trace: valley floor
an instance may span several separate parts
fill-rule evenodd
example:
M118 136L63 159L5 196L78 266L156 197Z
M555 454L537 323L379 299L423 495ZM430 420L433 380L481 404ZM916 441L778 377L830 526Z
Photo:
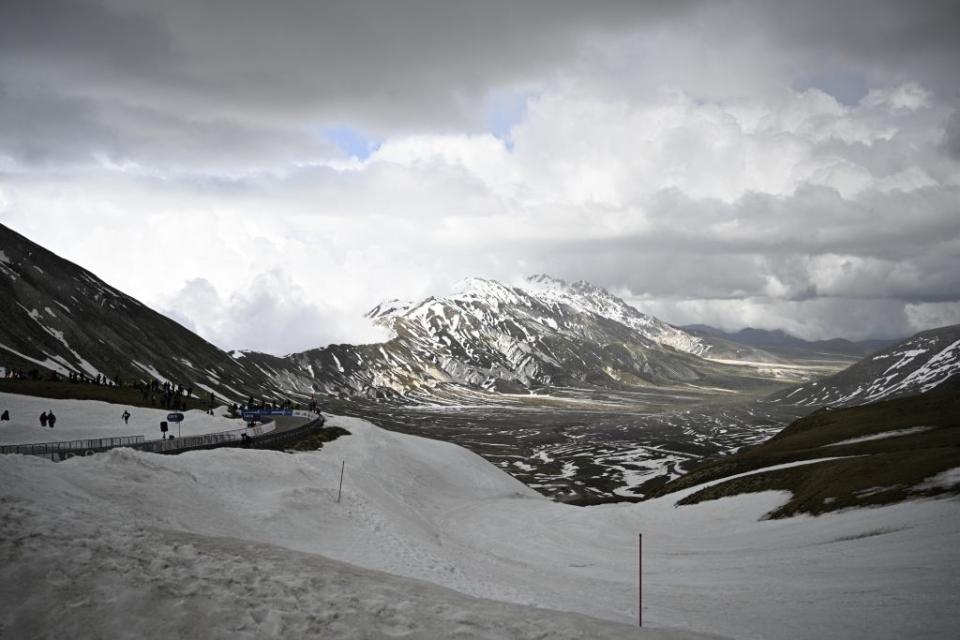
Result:
M332 406L336 413L357 416L394 431L444 440L466 447L539 492L556 500L582 505L640 499L653 494L666 483L681 476L685 469L705 458L723 455L766 440L809 409L767 404L747 393L728 394L698 390L654 389L642 393L592 394L571 391L564 397L526 397L514 405L400 406L341 401Z
M960 626L960 548L960 503L955 499L917 501L886 507L772 521L757 520L785 499L772 491L676 508L680 494L643 503L577 507L551 502L460 446L385 431L358 419L339 417L329 421L352 432L314 453L295 454L229 449L162 457L123 449L58 463L20 456L0 456L0 599L0 635L12 637L305 637L584 637L631 637L637 614L637 533L644 533L644 623L675 632L642 637L697 637L698 632L738 638L947 638ZM341 461L347 463L342 500L336 501Z

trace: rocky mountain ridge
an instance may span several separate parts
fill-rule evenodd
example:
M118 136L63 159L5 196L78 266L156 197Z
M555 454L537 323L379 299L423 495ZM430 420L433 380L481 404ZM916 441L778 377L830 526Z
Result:
M647 316L606 291L583 282L571 284L539 274L520 287L480 278L466 279L455 293L407 304L393 299L375 306L366 317L393 332L395 338L378 345L335 345L288 356L301 370L314 378L321 392L342 397L354 395L384 399L439 399L473 393L533 393L550 388L619 389L646 385L703 384L737 387L755 378L755 374L702 358L720 343L700 340L651 316ZM736 346L722 345L732 353ZM741 350L756 356L756 350Z
M570 283L543 275L533 276L519 287L477 278L466 280L457 292L412 303L388 302L376 306L366 315L370 321L390 329L395 337L382 343L362 345L332 345L280 357L251 351L225 352L99 279L0 224L0 293L13 302L4 309L0 332L0 366L108 378L169 380L234 402L252 395L265 398L330 396L402 403L476 403L572 388L589 391L702 386L734 390L770 381L762 371L715 360L777 360L765 352L713 337L698 337L643 313L610 292L582 281Z
M0 224L0 296L9 301L0 314L0 365L9 370L34 371L43 378L54 374L112 381L157 380L190 386L198 397L213 392L220 400L238 401L250 395L280 398L276 389L263 377L182 326L105 283L93 274L39 246Z
M779 392L772 397L775 402L811 407L828 406L853 406L937 390L960 389L960 325L952 325L919 333L904 341L868 356L835 375Z
M679 327L684 331L702 339L719 338L730 342L760 349L767 352L788 357L805 356L837 356L858 359L884 348L894 345L902 340L875 340L853 341L841 338L810 341L802 339L780 330L767 330L748 327L735 332L727 332L709 325L695 324Z

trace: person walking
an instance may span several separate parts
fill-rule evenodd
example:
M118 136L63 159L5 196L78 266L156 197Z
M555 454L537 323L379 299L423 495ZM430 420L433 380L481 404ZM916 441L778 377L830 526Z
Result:
M10 419L9 410L4 410L0 416L0 421L9 421Z
M46 412L42 412L44 413L41 413L39 419L40 419L40 423L42 427L47 427L48 417Z
M48 411L47 420L51 429L54 428L56 417L53 413L52 411Z
M128 410L124 410L122 416L121 416L125 424L128 424L129 419L131 416L130 412Z

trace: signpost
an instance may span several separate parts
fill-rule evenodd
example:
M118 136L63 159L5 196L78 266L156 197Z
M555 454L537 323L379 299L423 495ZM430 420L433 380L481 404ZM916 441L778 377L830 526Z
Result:
M178 440L181 436L181 431L180 426L184 418L183 413L169 413L166 419L170 422L177 423L178 427Z

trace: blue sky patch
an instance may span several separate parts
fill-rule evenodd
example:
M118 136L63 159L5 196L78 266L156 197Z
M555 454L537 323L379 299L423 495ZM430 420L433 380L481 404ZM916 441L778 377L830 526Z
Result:
M512 148L513 142L510 130L526 118L528 101L533 94L530 90L497 90L488 94L485 102L484 121L486 130L504 142L508 148Z
M364 160L380 147L381 140L370 138L358 129L344 124L339 124L323 128L321 135L334 144L342 151L349 156Z

